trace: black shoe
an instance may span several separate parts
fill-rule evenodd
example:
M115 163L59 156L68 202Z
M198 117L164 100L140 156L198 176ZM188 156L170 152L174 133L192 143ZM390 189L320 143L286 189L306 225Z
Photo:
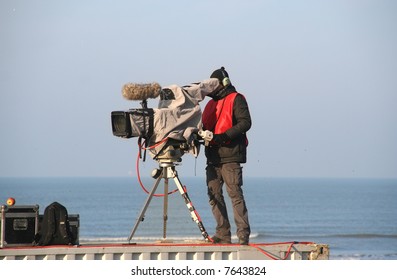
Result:
M247 237L243 237L239 238L239 244L242 245L248 245L249 241L249 238Z
M213 243L216 244L231 244L231 239L222 239L216 236L213 236L212 239Z

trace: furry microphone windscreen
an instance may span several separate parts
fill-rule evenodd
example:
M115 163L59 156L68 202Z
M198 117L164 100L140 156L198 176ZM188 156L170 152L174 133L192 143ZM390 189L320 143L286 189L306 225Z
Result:
M122 96L128 100L145 100L149 98L153 98L154 99L158 97L160 93L161 89L161 86L157 83L151 83L141 84L133 83L129 83L124 85L122 89Z

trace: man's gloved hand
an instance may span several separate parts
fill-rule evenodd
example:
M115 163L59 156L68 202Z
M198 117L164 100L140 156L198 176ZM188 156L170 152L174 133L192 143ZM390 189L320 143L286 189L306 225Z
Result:
M213 140L212 138L213 143L217 144L219 145L224 143L230 140L229 136L225 133L221 133L223 134L214 134L213 136Z

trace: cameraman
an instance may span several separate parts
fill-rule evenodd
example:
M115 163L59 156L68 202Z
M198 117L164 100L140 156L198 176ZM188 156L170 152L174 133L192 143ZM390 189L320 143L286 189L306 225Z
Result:
M246 163L246 150L248 143L246 132L251 128L251 119L248 105L244 96L236 91L235 87L230 83L229 76L224 67L222 67L213 72L210 78L216 78L220 81L222 88L209 96L212 98L205 107L202 117L204 129L212 131L214 135L212 140L205 150L205 154L207 158L206 179L207 183L209 200L216 223L216 233L212 238L214 243L220 243L224 244L231 243L231 236L230 225L222 189L225 182L227 191L232 203L234 218L237 229L237 235L239 239L239 244L243 245L247 245L249 241L250 229L247 209L242 188L243 183L241 163Z

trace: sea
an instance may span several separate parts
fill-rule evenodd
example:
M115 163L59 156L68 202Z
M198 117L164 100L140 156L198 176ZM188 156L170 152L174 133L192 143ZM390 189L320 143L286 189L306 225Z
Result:
M330 260L397 260L397 179L355 178L244 178L243 189L249 213L251 228L250 242L255 243L290 242L290 241L311 242L330 245ZM163 240L203 240L200 230L192 218L183 198L178 191L166 196L168 201L164 200L165 180L160 180L155 196L148 202L148 192L155 186L155 179L143 177L141 185L136 177L100 178L49 177L45 178L13 178L1 177L0 182L0 204L6 204L7 197L14 197L17 205L39 205L39 211L42 215L46 207L56 201L64 205L70 214L78 214L80 218L80 243L111 242L127 242L135 225L137 227L130 242L151 242ZM193 205L197 211L208 234L213 235L215 231L215 224L208 202L205 178L199 177L179 178L186 189ZM226 189L224 194L228 207L233 234L235 229L230 201ZM176 189L175 180L169 179L168 185L170 193ZM237 242L235 233L232 238L232 242ZM164 207L168 218L164 219ZM144 212L143 219L138 219Z

